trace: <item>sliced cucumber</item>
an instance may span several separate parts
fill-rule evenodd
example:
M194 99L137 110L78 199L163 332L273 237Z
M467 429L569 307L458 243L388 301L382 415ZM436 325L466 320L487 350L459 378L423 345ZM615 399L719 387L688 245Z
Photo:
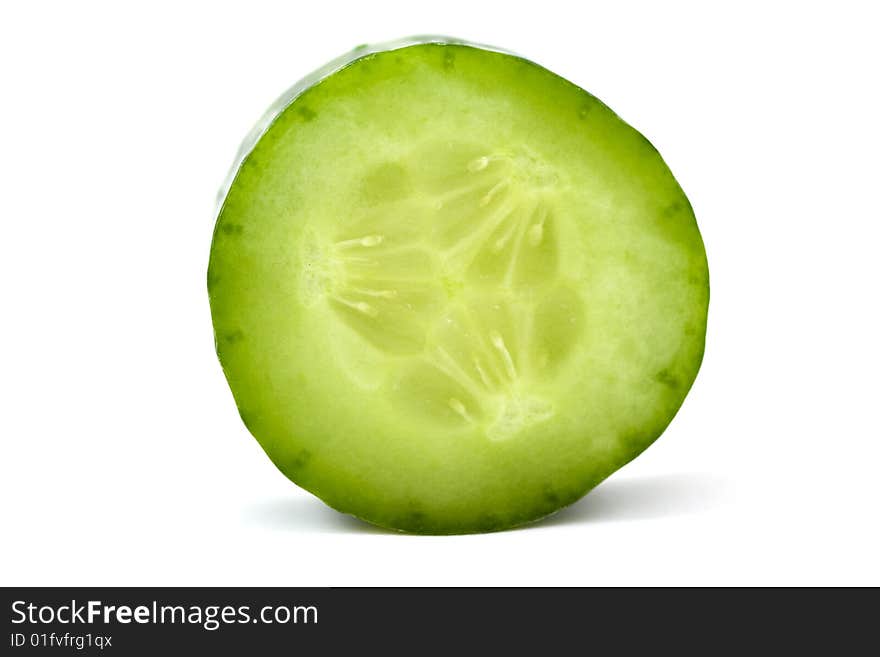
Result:
M542 517L576 500L655 441L672 419L696 376L703 353L709 290L706 257L691 206L659 154L646 139L587 92L520 56L449 39L428 38L358 50L308 78L282 99L245 145L222 201L212 244L208 281L217 352L245 424L283 474L337 509L385 527L423 533L461 533L502 529Z

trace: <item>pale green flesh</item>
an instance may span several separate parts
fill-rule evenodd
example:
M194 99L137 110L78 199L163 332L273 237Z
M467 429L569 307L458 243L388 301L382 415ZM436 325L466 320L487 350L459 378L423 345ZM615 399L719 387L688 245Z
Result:
M336 508L381 525L417 532L453 533L499 529L540 517L570 503L649 445L670 422L694 379L702 356L708 299L708 274L703 246L689 203L651 144L593 97L536 65L508 55L457 45L418 45L361 59L306 91L280 115L243 164L224 202L212 248L208 282L219 357L246 425L283 473Z

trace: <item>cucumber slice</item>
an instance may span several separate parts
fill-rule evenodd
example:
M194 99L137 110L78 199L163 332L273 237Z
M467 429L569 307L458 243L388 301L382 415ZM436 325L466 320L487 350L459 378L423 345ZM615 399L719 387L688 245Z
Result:
M223 197L211 248L208 283L217 352L244 423L282 473L335 508L382 526L418 533L459 533L498 530L539 518L570 504L646 448L662 433L682 403L702 360L709 293L707 259L690 204L652 144L590 94L528 60L490 48L446 38L424 38L357 50L307 78L279 101L245 144Z

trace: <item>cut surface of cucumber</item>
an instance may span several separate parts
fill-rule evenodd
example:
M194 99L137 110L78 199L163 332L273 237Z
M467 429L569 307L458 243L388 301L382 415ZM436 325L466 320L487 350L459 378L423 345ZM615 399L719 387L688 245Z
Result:
M534 520L573 502L652 443L673 419L697 374L704 348L709 289L705 253L691 205L652 144L589 93L524 58L446 38L426 38L358 50L309 77L281 100L245 145L221 203L211 249L208 284L217 353L245 425L282 473L335 508L381 526L417 533L461 533L498 530Z

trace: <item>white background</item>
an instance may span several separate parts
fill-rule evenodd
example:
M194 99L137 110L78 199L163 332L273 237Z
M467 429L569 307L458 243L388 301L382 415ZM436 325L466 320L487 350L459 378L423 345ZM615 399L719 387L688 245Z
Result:
M204 3L6 3L0 13L0 231L2 436L0 582L5 585L307 585L880 584L880 434L878 427L878 260L880 167L877 20L868 3L733 3L724 11L714 3L369 2ZM356 45L419 33L449 34L516 50L592 91L654 142L691 198L707 245L712 286L708 344L702 371L681 412L657 444L577 504L539 525L492 535L425 537L391 534L339 515L283 478L242 426L214 353L205 277L216 193L245 133L277 95L303 75Z

